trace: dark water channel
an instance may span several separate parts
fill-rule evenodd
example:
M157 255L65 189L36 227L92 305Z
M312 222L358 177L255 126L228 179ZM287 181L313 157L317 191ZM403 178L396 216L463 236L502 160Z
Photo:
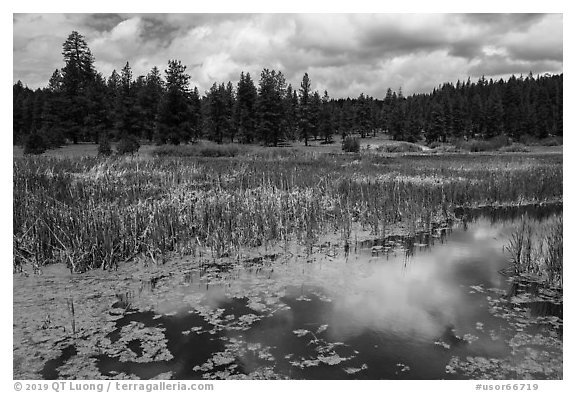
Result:
M545 207L463 210L458 212L466 221L450 228L439 228L412 238L395 237L359 242L347 248L324 245L314 249L315 260L309 261L297 254L285 259L278 255L263 256L234 266L200 268L165 275L143 285L141 293L119 294L112 312L122 312L114 331L107 337L113 345L121 340L125 328L136 325L139 329L158 329L172 358L159 360L151 356L143 335L125 338L126 351L133 357L127 360L113 354L102 354L95 357L101 374L109 376L122 372L146 379L167 372L174 379L247 377L313 379L443 379L466 378L461 372L447 373L446 368L452 358L482 357L488 359L505 359L511 356L510 338L522 331L534 336L551 327L537 324L517 325L514 318L502 317L502 309L513 307L524 316L563 318L562 304L544 299L519 305L500 304L496 309L494 299L509 299L518 293L531 292L529 287L513 283L505 272L509 266L508 257L503 248L515 222L524 214L539 220L562 213L562 206ZM154 309L143 311L132 303L141 296L153 299ZM561 325L553 335L562 337Z

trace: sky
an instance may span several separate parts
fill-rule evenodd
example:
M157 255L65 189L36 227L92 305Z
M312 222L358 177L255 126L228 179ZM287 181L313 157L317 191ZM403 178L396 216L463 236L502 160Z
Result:
M313 90L327 91L332 98L357 97L361 92L377 98L384 97L388 88L401 89L405 95L429 91L441 84L470 78L474 81L483 75L495 79L532 72L538 74L563 72L563 14L13 14L13 82L20 80L31 88L45 87L54 70L63 67L62 44L73 29L84 36L94 56L96 69L106 77L129 62L135 76L147 74L154 65L165 70L169 59L181 60L191 77L191 83L203 93L215 82L238 82L241 71L249 72L256 83L263 68L280 70L294 87L298 87L305 72L309 74Z

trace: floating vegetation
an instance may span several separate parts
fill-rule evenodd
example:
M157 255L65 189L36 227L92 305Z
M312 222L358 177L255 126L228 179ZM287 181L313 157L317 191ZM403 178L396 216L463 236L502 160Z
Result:
M435 341L434 344L442 347L446 349L450 349L451 348L450 344L447 343L443 341L439 340L437 341Z
M365 363L361 365L362 366L358 368L352 367L347 367L343 368L343 372L344 371L348 374L356 374L368 368L368 367Z
M399 372L405 372L410 371L410 367L402 363L398 363L395 365L399 368Z
M297 329L292 332L299 338L303 338L310 335L308 345L312 347L315 356L301 357L299 359L291 360L290 364L295 367L303 368L318 366L322 364L333 366L352 359L356 357L357 353L352 353L348 356L343 356L337 352L337 349L341 347L346 347L346 344L339 342L330 342L324 338L317 336L326 330L328 326L326 325L322 325L316 330L316 334L306 329Z
M208 360L201 365L194 366L193 370L204 372L202 377L206 379L221 379L225 377L229 379L233 376L242 377L247 377L247 374L254 376L258 375L265 369L274 374L272 366L258 367L254 371L248 371L238 365L243 363L243 359L251 357L261 361L273 363L275 360L274 356L269 352L271 348L258 343L252 343L244 341L238 338L233 337L224 339L226 342L224 351L214 353Z
M473 286L473 292L484 294L489 305L489 311L493 316L506 321L509 328L498 333L492 329L488 331L490 338L494 341L504 340L510 349L510 355L502 358L488 358L480 356L469 356L464 359L457 357L452 357L446 368L447 374L459 373L468 378L479 379L562 379L562 332L563 320L557 315L549 314L557 311L561 314L562 297L560 293L553 291L542 285L514 282L510 291L494 288L485 289L480 286ZM532 305L544 303L552 306L546 308L543 315L539 315L533 311ZM466 334L463 338L469 342L479 340L477 336ZM476 326L479 331L484 331L484 324L478 321ZM558 305L560 309L555 309L553 305Z
M298 337L302 337L306 335L307 334L312 334L309 330L303 329L298 329L293 331L293 333Z
M470 344L471 343L479 339L478 338L478 337L474 335L467 333L462 337L462 341L463 340Z
M474 357L469 356L464 359L457 357L452 357L446 367L446 373L451 374L459 373L466 378L488 380L497 379L501 380L526 379L562 379L562 360L558 357L556 353L551 353L546 350L537 349L531 347L520 350L516 350L512 356L503 359L491 358L487 358L478 356Z
M145 363L171 360L174 356L167 350L167 342L163 328L156 328L145 326L143 323L132 321L127 325L122 327L120 332L118 340L114 341L103 339L100 343L101 349L109 355L116 357L123 362L134 362ZM135 341L139 342L141 349L137 351L131 348L130 344Z
M465 229L456 226L432 247L434 227L428 237L419 234L411 240L428 246L407 256L402 252L374 258L371 249L380 243L398 249L411 241L406 237L376 238L368 233L365 238L351 240L348 253L335 246L334 237L321 237L311 248L296 241L252 250L239 258L235 254L213 261L212 256L171 258L163 265L133 261L118 265L115 271L92 270L82 274L72 274L63 264L43 265L41 275L14 274L14 306L20 310L14 317L14 378L154 379L167 378L245 379L406 378L562 378L563 294L539 282L519 281L497 272L508 264L501 234L510 232L512 223L495 227L487 220L468 223Z

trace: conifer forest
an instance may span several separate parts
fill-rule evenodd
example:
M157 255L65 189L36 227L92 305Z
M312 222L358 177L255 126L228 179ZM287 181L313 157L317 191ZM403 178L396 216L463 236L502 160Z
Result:
M561 14L402 15L284 15L286 20L265 14L227 15L14 14L13 182L13 377L18 380L59 380L90 380L70 383L74 390L105 387L108 379L132 380L138 387L160 391L188 389L190 378L197 390L213 390L221 379L359 380L481 380L485 391L493 380L506 380L507 390L537 390L541 379L563 381L563 105L562 40L552 33L537 41L530 34L562 24ZM85 37L77 28L61 40L62 63L53 72L47 48L54 48L47 29L44 41L33 35L53 19L60 26L71 21L88 30ZM234 70L222 81L203 69ZM430 83L429 76L472 75ZM459 26L467 36L459 44L452 30ZM301 39L310 20L319 30ZM170 55L162 65L148 50ZM332 25L353 29L349 37ZM433 69L428 65L440 57L446 60ZM525 64L535 65L537 72L525 72ZM33 66L48 70L44 79ZM217 44L220 28L226 41Z

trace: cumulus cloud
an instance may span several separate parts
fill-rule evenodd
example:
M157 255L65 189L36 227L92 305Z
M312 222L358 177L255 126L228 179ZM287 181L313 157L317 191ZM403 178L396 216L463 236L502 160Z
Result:
M361 92L381 98L389 87L395 90L402 87L404 94L428 91L444 82L484 76L488 78L524 73L562 73L563 50L562 14L469 14L142 14L70 14L15 14L14 19L14 81L21 80L32 88L45 86L54 69L62 67L61 45L71 31L76 30L84 35L96 59L96 67L105 77L129 61L136 75L146 74L154 65L164 70L169 59L179 59L186 65L192 81L203 92L215 82L237 81L241 71L249 72L257 82L261 68L279 69L296 88L305 72L310 74L313 89L327 90L332 97L357 97Z

